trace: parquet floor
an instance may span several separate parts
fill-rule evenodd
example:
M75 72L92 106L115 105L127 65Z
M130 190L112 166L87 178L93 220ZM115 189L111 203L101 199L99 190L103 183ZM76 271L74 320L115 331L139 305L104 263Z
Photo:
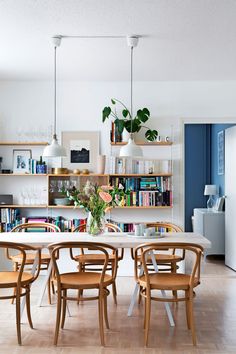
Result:
M60 331L58 347L52 346L56 311L55 303L51 306L47 305L45 297L45 306L40 308L36 306L38 293L40 288L40 278L32 289L32 316L35 329L31 330L27 323L25 315L23 317L22 333L23 347L17 345L15 322L15 307L6 300L0 302L0 353L6 354L51 353L70 354L74 353L97 354L130 353L141 354L145 353L154 354L167 354L171 353L182 354L195 354L236 353L236 273L224 266L222 261L210 261L205 265L201 284L197 289L197 295L195 299L195 316L197 331L198 344L196 348L192 347L191 335L186 326L184 303L172 307L176 322L175 329L169 326L163 304L159 303L153 303L152 308L149 348L143 348L143 306L136 307L133 316L128 318L126 314L134 284L133 278L127 277L118 278L118 307L114 305L112 299L109 299L109 307L110 331L106 330L106 348L101 348L100 343L98 326L97 307L97 302L89 302L78 306L74 301L69 304L72 317L66 319L65 329Z

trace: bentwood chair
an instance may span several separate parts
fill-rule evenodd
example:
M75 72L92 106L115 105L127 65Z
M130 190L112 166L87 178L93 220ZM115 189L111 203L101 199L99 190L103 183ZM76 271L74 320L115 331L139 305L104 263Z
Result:
M21 261L18 270L10 271L0 271L0 289L15 289L15 292L8 295L2 295L2 290L1 293L0 299L16 299L16 321L18 344L20 345L22 344L21 335L21 306L20 302L21 298L25 296L26 300L26 306L28 321L31 328L33 328L30 309L30 288L31 284L35 281L39 274L40 269L41 255L41 251L40 249L23 244L8 242L0 242L0 248L8 249L8 253L10 256L12 252L16 252L21 256ZM30 251L34 256L35 261L34 265L35 271L30 273L25 271L25 268L27 256L27 251Z
M185 301L186 307L187 326L191 331L193 344L196 345L196 337L193 313L193 299L195 295L194 288L200 284L200 267L201 257L203 250L202 246L196 244L180 243L174 243L170 245L169 243L162 243L160 244L154 243L144 244L134 249L135 267L135 278L141 289L141 295L145 300L145 316L144 320L145 338L145 344L147 347L150 323L151 301L174 302ZM193 258L192 268L189 274L183 273L172 273L160 272L154 273L149 270L147 260L152 252L155 256L160 252L167 251L170 247L174 249L179 250L185 253L189 252ZM182 290L185 294L182 296L178 296L178 298L174 296L170 297L159 297L156 290L167 291L175 291ZM138 275L140 259L144 271L144 275Z
M160 271L168 271L175 272L178 268L177 263L183 260L184 258L184 252L180 255L176 255L176 250L170 247L168 252L159 253L155 255L155 259L158 266L161 266ZM154 222L156 223L151 223L147 224L147 227L155 227L155 228L158 232L159 230L167 232L183 232L183 230L178 226L172 223L166 222ZM148 259L148 266L153 268L152 262L150 256ZM131 249L131 256L133 260L134 258L133 249Z
M54 340L54 345L57 345L59 332L60 322L61 324L61 328L64 328L65 321L67 300L71 300L78 301L78 296L73 297L68 294L68 289L73 289L81 292L79 297L79 301L83 301L98 300L99 317L99 323L101 343L104 347L105 342L104 339L104 319L107 328L109 328L107 309L107 297L109 294L107 287L111 285L115 280L117 272L117 268L118 250L107 244L87 242L65 242L49 245L49 248L53 263L56 279L55 279L57 287L57 312L55 333ZM86 255L89 251L96 252L103 257L100 258L102 267L100 272L88 271L85 272L80 270L75 272L61 273L58 267L57 261L60 259L60 251L67 249L70 255L73 254L73 249L77 249L81 247ZM109 261L110 254L112 254L114 258L114 262L112 264L112 271L111 275L107 273L107 269ZM93 289L97 290L97 294L92 296L90 295L86 296L85 294L88 289ZM57 253L59 257L57 260ZM75 260L71 258L73 262Z
M42 231L43 230L49 232L59 232L61 231L59 227L53 224L41 222L42 223L26 223L20 224L14 227L11 231L12 232L30 232L30 230L34 231L38 230ZM13 270L16 271L20 269L21 265L22 258L22 254L10 255L9 256L8 251L6 248L6 257L13 262ZM50 262L50 254L48 253L45 253L41 254L41 263L40 270L47 270ZM32 266L34 262L35 254L30 253L32 252L28 252L26 253L26 257L25 264L28 266ZM48 301L50 305L51 303L51 288L50 284L51 282L49 278L48 285ZM52 290L54 294L54 288L52 282Z
M82 271L90 270L97 271L101 271L101 266L103 263L103 255L101 254L84 254L83 249L80 249L80 254L74 255L72 253L72 258L79 263L79 270ZM115 232L121 232L121 230L117 225L109 223L106 223L105 226L108 231ZM117 293L115 279L112 285L112 291L114 302L117 306ZM109 257L108 267L107 270L112 270L114 259L114 254L110 254ZM123 259L124 253L124 249L122 248L118 250L118 263ZM74 232L78 232L85 231L86 229L86 224L82 224L75 229Z

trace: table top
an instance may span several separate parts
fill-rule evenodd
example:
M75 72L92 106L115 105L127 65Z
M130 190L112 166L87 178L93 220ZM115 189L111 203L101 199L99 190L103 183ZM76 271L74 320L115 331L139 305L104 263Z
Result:
M93 236L83 232L70 233L66 232L57 233L49 232L21 232L9 233L3 232L5 233L0 233L0 242L3 241L15 242L28 244L34 246L39 246L45 248L50 244L53 243L69 241L96 242L106 243L118 248L118 247L127 248L132 248L137 246L143 243L166 243L181 242L195 243L200 245L204 248L211 248L211 242L200 234L190 232L172 233L169 232L161 234L165 237L159 238L148 238L140 236L138 237L131 237L126 233L120 232L122 233L108 232L97 236Z

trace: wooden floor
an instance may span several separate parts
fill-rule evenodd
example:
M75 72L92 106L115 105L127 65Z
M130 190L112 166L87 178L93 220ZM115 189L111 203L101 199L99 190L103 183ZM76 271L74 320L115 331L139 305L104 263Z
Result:
M15 322L15 307L6 300L0 302L0 353L22 354L53 353L67 354L78 353L93 354L132 353L139 354L144 353L167 354L171 353L190 354L236 353L236 273L224 266L222 261L211 260L205 265L202 277L202 283L197 289L197 295L195 299L195 315L197 331L198 344L196 348L192 347L191 335L187 328L186 324L184 304L172 307L176 322L175 329L169 326L163 304L159 303L153 303L152 308L149 348L143 348L143 306L136 306L133 316L128 318L126 314L134 284L133 279L128 277L118 278L118 307L114 305L112 299L109 299L109 316L111 329L106 331L106 348L101 348L100 343L98 326L97 307L96 302L90 302L78 306L74 301L69 304L72 317L66 319L65 329L60 331L58 347L52 346L56 311L54 297L54 305L50 306L45 302L45 306L40 308L36 306L37 298L40 287L40 278L32 289L32 316L35 329L31 330L27 323L25 315L23 317L22 333L23 347L17 345Z

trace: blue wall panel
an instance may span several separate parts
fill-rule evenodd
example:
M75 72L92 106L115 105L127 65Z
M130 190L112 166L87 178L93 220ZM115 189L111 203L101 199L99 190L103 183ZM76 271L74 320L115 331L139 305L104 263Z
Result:
M209 146L210 140L210 125L204 124L186 124L185 127L185 231L192 231L191 217L193 214L193 208L206 208L206 197L204 197L204 188L205 184L210 184L210 150Z

